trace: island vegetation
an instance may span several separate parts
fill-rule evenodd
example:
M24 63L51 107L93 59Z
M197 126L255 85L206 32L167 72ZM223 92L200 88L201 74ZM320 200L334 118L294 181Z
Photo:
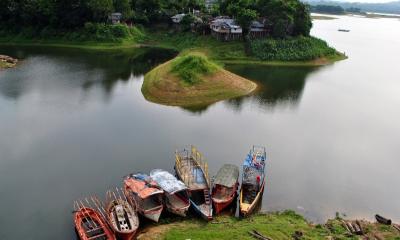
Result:
M246 95L255 90L257 85L250 81L223 69L222 67L211 61L203 53L184 53L172 60L158 66L145 75L144 82L142 86L142 92L146 99L153 102L168 105L187 107L192 107L208 105L217 101Z
M0 2L0 43L13 44L44 44L58 46L67 46L102 49L136 47L144 45L155 45L176 48L171 42L182 42L178 48L194 48L206 50L220 48L230 51L226 52L219 51L221 60L230 54L230 61L254 61L266 62L265 57L261 57L252 51L247 51L254 41L259 42L255 39L249 37L249 27L252 21L262 19L268 31L265 42L288 43L287 39L300 38L309 38L310 48L320 48L319 42L309 36L312 24L308 6L297 0L286 1L282 0L220 0L211 6L206 6L205 1L199 0L176 1L156 0L143 1L139 0L99 0L81 1L77 0L69 1L62 0L56 1L32 1L24 0L16 2L12 0L5 0ZM208 34L209 30L208 22L215 16L226 15L233 17L243 29L243 41L235 41L231 43L216 41ZM309 55L302 59L300 55L296 58L290 57L283 58L277 55L276 59L270 56L269 61L285 61L289 59L306 62L310 60ZM179 13L187 13L178 29L172 24L171 17ZM327 57L325 53L336 55L328 59L336 59L340 54L333 52L327 45L327 51L314 51L322 54L312 55L316 58ZM303 41L291 41L293 51L303 51ZM111 16L114 11L122 14L117 24L112 24ZM194 9L198 10L200 14L192 14ZM299 55L294 52L289 55ZM207 46L208 41L212 46Z
M248 218L240 219L230 216L219 216L211 222L207 223L198 219L178 220L165 219L162 223L145 227L141 234L139 234L138 239L144 239L148 240L153 239L225 239L247 239L251 240L263 238L254 237L253 233L260 234L267 239L281 240L294 239L355 239L383 239L400 240L400 232L391 226L360 220L358 222L362 229L362 235L351 234L344 224L346 222L357 222L355 221L348 221L338 217L329 220L323 224L314 224L309 222L303 217L293 211L285 211L283 212L257 214Z
M0 43L13 44L44 44L56 46L103 49L118 48L134 48L142 46L153 46L178 50L181 54L175 59L159 66L145 76L142 91L146 99L158 103L188 107L208 104L221 100L249 94L256 88L255 84L223 69L223 64L278 64L301 65L324 65L345 58L343 54L339 53L322 40L309 36L312 25L309 7L298 0L219 0L210 6L203 0L168 1L164 0L96 0L82 1L78 0L36 1L23 0L16 2L12 0L5 0L0 3ZM225 21L223 26L242 30L231 39L229 35L221 39L212 34L210 25L216 18ZM182 17L173 22L171 18ZM257 28L255 33L253 25Z

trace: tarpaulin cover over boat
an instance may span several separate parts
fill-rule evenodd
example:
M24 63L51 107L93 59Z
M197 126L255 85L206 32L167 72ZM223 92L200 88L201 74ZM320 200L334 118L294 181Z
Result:
M247 156L243 164L243 174L242 183L245 184L256 184L257 182L257 177L258 175L262 181L264 178L264 169L265 165L266 155L265 149L261 149L261 150L254 147L253 148Z
M144 199L152 195L157 194L163 193L163 190L159 189L159 187L156 182L147 175L142 173L137 173L139 174L132 174L127 177L126 177L124 181L126 186L129 187L132 191L137 193L140 198Z
M186 190L187 188L183 182L178 180L177 178L170 173L164 170L160 169L155 169L151 171L150 175L151 177L162 189L170 194L173 194L179 191Z
M218 172L215 178L214 183L215 184L221 185L229 188L233 187L236 183L239 176L239 169L237 166L230 164L224 164Z

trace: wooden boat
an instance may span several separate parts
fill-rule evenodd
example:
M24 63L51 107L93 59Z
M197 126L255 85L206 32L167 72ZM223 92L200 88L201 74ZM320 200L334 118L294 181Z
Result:
M136 211L133 206L129 204L127 199L121 191L120 195L120 191L117 187L116 192L112 191L108 191L106 195L106 199L107 204L106 211L106 215L109 225L112 229L118 238L124 240L133 240L139 225L139 219Z
M190 203L188 189L183 182L179 180L169 172L159 169L155 169L150 172L150 176L164 191L164 202L166 207L168 211L174 214L185 217L190 206Z
M148 175L142 173L132 174L124 178L124 191L125 195L132 206L136 204L137 210L140 214L149 219L155 222L159 222L158 221L163 209L162 197L164 193L157 184L156 182L151 179Z
M74 220L75 228L81 240L117 240L113 232L109 227L104 217L100 212L88 206L85 206L81 200L79 200L74 203Z
M196 148L192 146L185 148L181 151L176 151L175 157L175 169L177 177L185 183L189 190L189 196L191 205L195 212L196 212L203 218L209 221L212 220L212 211L213 213L212 203L209 190L210 188L208 170L208 165L204 160L202 154L198 152Z
M230 164L224 164L219 170L217 174L213 183L212 194L212 198L214 209L217 214L231 204L236 197L239 184L238 180L239 176L239 169L237 166Z
M243 163L243 167L242 184L240 192L239 205L241 215L246 216L252 213L256 207L258 203L262 198L265 186L265 172L266 151L264 147L253 146Z
M377 221L378 222L385 225L391 225L392 223L391 219L388 219L381 216L377 214L376 213L375 217Z

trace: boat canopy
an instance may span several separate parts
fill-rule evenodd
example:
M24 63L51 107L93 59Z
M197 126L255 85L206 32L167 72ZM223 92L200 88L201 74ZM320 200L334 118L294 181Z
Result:
M132 174L126 177L124 181L125 185L132 191L138 194L139 197L143 199L147 198L152 195L158 194L162 194L163 192L152 178L145 174L140 173L138 174Z
M264 172L266 157L266 152L264 147L259 147L253 146L253 148L246 157L243 164L243 171L242 184L257 184L257 177L258 179L259 177L262 182L264 179Z
M183 182L178 180L177 178L170 173L164 170L160 169L155 169L150 172L150 174L151 178L166 192L170 194L173 194L180 191L184 190L188 189L187 188Z
M224 164L219 170L215 178L214 183L215 184L221 185L229 188L233 187L236 183L238 179L239 175L239 169L237 166L230 164Z

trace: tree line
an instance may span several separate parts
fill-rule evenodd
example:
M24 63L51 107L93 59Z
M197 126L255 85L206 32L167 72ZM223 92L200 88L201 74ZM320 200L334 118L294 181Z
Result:
M228 15L234 17L239 25L241 25L245 34L249 31L249 27L252 21L262 17L264 18L274 37L283 38L289 36L297 36L299 35L308 36L312 25L308 6L298 0L218 0L211 10L205 8L205 0L0 0L0 26L5 27L20 28L27 27L42 28L47 27L61 29L71 29L83 27L87 23L106 23L111 12L118 12L122 13L123 21L132 22L135 24L154 24L160 22L170 22L170 17L178 13L187 12L191 9L196 9L214 15Z

